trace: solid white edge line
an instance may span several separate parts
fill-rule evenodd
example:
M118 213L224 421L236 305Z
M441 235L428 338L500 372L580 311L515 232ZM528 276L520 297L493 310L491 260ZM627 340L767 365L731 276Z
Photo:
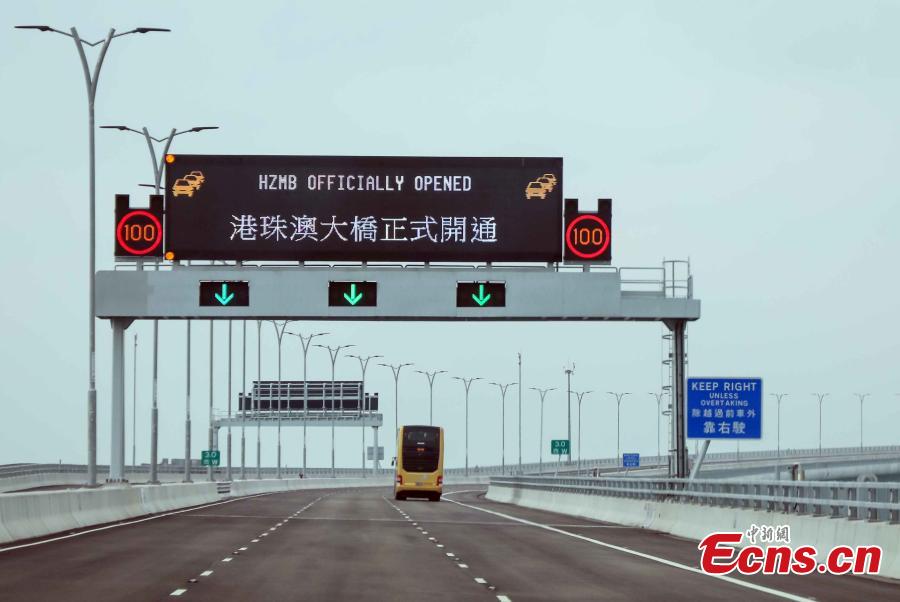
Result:
M101 527L86 530L76 533L59 536L33 542L0 548L0 553L44 544L76 537L105 530L136 524L148 521L193 511L200 510L211 507L234 502L283 492L268 492L266 493L245 496L217 502L205 505L197 506L129 521L112 524Z
M719 579L736 585L793 601L804 602L811 599L786 592L744 581L725 575L714 575L704 572L700 569L669 560L627 548L608 543L524 519L449 499L445 493L444 498L451 503L543 529L635 556L711 578ZM464 493L462 492L449 492L453 493ZM485 490L474 490L480 492Z

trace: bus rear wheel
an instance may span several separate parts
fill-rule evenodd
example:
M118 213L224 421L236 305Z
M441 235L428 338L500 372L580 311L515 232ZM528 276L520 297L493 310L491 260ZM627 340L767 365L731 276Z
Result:
M395 495L395 500L401 501L405 501L406 499L406 494L398 492Z
M433 502L439 502L441 499L441 494L439 493L436 493L429 495L429 500Z

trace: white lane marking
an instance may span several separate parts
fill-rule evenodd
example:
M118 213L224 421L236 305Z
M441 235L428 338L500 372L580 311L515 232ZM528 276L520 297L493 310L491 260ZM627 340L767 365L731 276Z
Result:
M546 525L499 512L463 503L448 498L446 493L444 499L455 504L553 532L635 556L711 578L719 579L736 585L786 599L801 602L811 600L808 598L741 580L724 575L712 575L704 572L700 569L631 549L601 541Z
M270 531L275 531L276 529L276 527L273 527L268 530Z
M268 533L264 533L260 535L260 537L264 537L268 536Z
M429 537L429 539L428 537L429 541L435 541L437 540L433 537Z
M213 571L211 570L206 570L201 573L200 576L205 577L207 577L213 574Z
M481 584L485 584L486 582L486 580L482 578L478 577L477 577L473 580L477 583Z
M442 544L437 544L435 545L439 548L443 548L445 546Z
M249 548L245 547L240 547L239 550L241 551L245 551Z
M255 539L251 540L251 543L258 543L259 541L259 539Z
M232 560L232 558L231 557L227 557L223 559L222 558L222 562L231 562Z
M451 552L447 552L446 555L449 557L455 557L455 554Z
M187 590L185 589L176 589L169 595L172 596L180 596L184 594Z
M469 568L467 564L459 563L458 562L458 566L461 568L465 569Z
M428 532L426 531L422 531L423 536L424 535L428 535Z
M504 595L497 595L497 598L499 602L512 602L510 598Z
M110 529L132 525L170 516L196 511L202 509L268 495L272 495L276 492L246 496L180 510L169 512L135 520L118 523L51 538L33 542L0 548L0 553L44 544L76 537Z

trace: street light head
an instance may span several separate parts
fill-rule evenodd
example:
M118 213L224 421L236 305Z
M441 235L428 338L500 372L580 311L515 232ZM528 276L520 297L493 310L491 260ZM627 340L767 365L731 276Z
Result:
M29 29L43 31L41 32L53 31L53 28L45 25L18 25L14 28L21 29Z
M100 127L100 129L114 129L122 131L126 131L130 129L128 126L120 125L103 125L98 127Z
M190 128L189 132L198 132L206 130L212 130L219 129L219 126L197 126L199 127L194 127Z
M166 28L144 27L139 27L134 29L134 32L137 33L144 34L150 32L171 32L171 30Z

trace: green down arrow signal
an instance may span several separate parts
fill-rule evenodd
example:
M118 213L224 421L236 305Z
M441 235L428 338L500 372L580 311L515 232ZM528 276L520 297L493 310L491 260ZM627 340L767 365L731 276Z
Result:
M343 296L350 305L354 306L364 297L362 292L357 293L357 288L355 283L351 283L350 294L344 293Z
M231 293L228 292L228 286L226 282L222 284L221 294L217 293L214 295L216 299L220 304L224 306L229 304L233 299L235 295L233 292Z
M491 298L491 294L489 292L486 296L484 292L485 284L479 284L479 294L477 295L473 294L471 295L474 301L480 306L484 306Z

